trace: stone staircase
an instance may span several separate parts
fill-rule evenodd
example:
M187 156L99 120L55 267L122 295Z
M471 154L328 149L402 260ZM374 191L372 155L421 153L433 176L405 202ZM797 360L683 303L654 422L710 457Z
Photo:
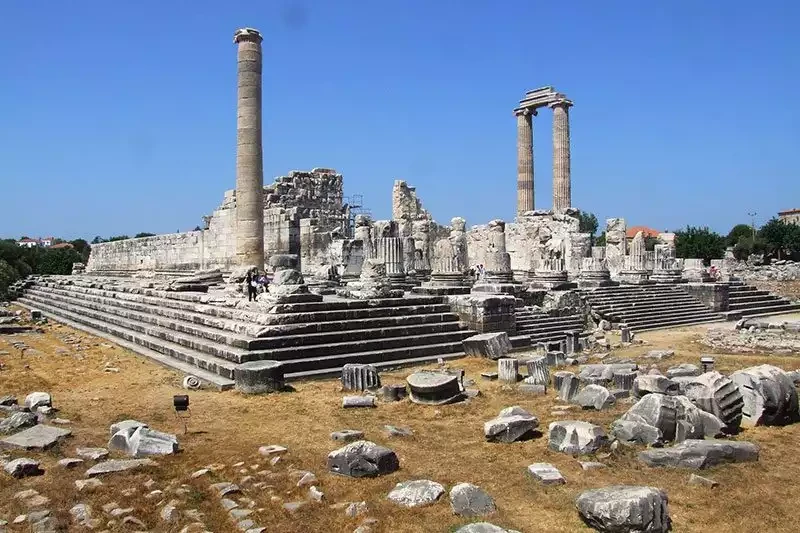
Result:
M727 283L729 287L729 312L734 312L748 317L787 313L800 311L800 303L793 303L789 299L781 297L764 290L760 290L753 286L745 284L741 281L732 281Z
M517 329L516 336L530 336L530 344L542 343L546 344L559 342L566 339L566 332L576 330L582 332L585 328L584 317L578 314L554 317L544 313L533 312L529 307L517 307L516 312L516 321Z
M592 311L613 323L626 323L633 331L639 331L719 321L724 320L723 315L714 312L684 290L679 285L663 284L653 285L624 285L582 290L582 295L591 307Z
M77 284L43 279L27 287L17 302L31 309L38 309L55 320L104 337L184 373L190 373L222 389L233 387L234 370L238 364L256 360L278 360L284 362L286 380L338 374L345 363L369 363L381 368L404 366L463 356L462 340L475 333L463 328L442 297L430 296L359 301L340 299L318 302L277 305L269 312L245 310L223 305L210 295L190 292L169 292L101 282Z

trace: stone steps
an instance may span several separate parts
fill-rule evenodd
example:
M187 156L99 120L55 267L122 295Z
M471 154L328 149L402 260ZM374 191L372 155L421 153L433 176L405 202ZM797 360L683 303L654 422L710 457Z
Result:
M762 316L773 314L777 314L790 313L800 311L800 303L793 303L788 299L740 282L729 283L729 303L728 310L747 317Z
M232 307L223 297L202 293L171 293L108 280L68 282L56 282L45 279L28 288L21 301L26 306L38 309L55 319L117 341L144 355L184 373L192 373L219 388L230 388L237 364L264 359L283 361L287 379L337 374L345 363L369 363L384 368L426 363L463 356L462 340L475 333L464 329L443 298L426 296L365 301L337 300L281 305L261 309Z
M576 330L584 330L584 320L582 315L552 316L532 312L526 308L518 308L516 311L517 335L526 336L530 337L530 344L542 343L547 344L561 341L566 338L566 332Z
M635 331L639 331L688 325L723 320L722 315L715 313L679 286L678 285L650 285L631 287L627 286L611 287L582 291L582 295L591 307L592 311L613 322L624 323Z

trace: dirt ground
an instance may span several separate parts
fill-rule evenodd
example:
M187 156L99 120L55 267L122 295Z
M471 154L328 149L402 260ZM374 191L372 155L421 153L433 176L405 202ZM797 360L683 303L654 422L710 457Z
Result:
M761 445L760 462L721 466L701 473L721 483L716 489L687 486L688 470L648 468L637 462L634 448L582 459L606 462L609 468L583 472L576 458L548 450L546 435L553 405L559 404L551 391L545 397L527 396L481 379L479 373L496 367L490 361L472 358L455 361L450 366L464 368L482 394L469 402L436 408L405 402L382 403L375 409L344 410L340 407L343 394L335 380L296 382L296 392L251 397L234 392L192 391L188 435L172 411L172 396L186 392L180 387L181 376L106 341L51 322L41 334L21 334L0 337L0 359L0 394L15 394L22 401L30 391L50 391L60 417L71 420L72 437L57 449L25 455L41 460L45 475L15 480L0 472L0 519L8 520L10 531L29 531L10 522L27 509L11 496L30 487L51 499L50 509L67 525L70 507L77 503L90 503L95 517L103 517L102 505L115 500L154 531L178 531L192 520L167 523L159 519L159 502L175 499L179 510L198 509L209 531L236 531L208 484L219 481L237 482L255 510L250 517L269 532L351 532L368 516L378 519L374 532L449 532L470 521L453 515L446 495L431 507L406 510L387 502L386 495L397 482L428 478L449 487L462 481L477 484L494 497L499 511L485 520L524 532L572 532L584 530L573 503L582 490L617 484L639 484L660 487L668 493L670 511L676 532L797 531L799 462L795 459L800 427L746 429L738 438ZM104 476L102 487L90 493L79 493L74 484L86 468L63 470L54 463L62 457L73 457L76 446L106 446L109 424L127 418L138 419L159 430L177 433L183 451L175 456L156 459L159 465L142 472ZM397 451L401 470L377 479L349 479L326 472L326 454L339 447L328 435L340 429L363 429L366 438ZM707 351L695 341L703 330L702 326L641 334L647 344L614 351L614 356L637 357L654 348L673 348L677 355L657 364L662 370L681 362L695 362ZM519 405L538 416L544 436L515 444L486 443L482 424L510 405ZM717 354L717 368L723 372L768 362L789 370L800 368L800 358ZM307 488L297 488L293 468L316 473L326 500L303 507L292 517L281 504L306 499ZM554 463L568 481L564 486L543 487L527 475L526 466L537 461ZM623 402L605 412L573 411L573 417L606 426L630 406ZM258 446L280 443L289 450L275 466L258 454ZM369 514L353 519L332 504L363 501L369 505ZM412 428L413 437L387 437L382 428L387 424ZM411 370L381 374L384 383L402 382ZM225 466L197 479L190 479L191 472L212 464ZM144 496L153 489L165 490L164 498L148 499ZM21 352L10 345L19 339L32 348ZM109 527L110 531L127 531L119 522ZM107 365L120 369L117 374L103 371ZM125 489L135 489L134 495L122 495Z

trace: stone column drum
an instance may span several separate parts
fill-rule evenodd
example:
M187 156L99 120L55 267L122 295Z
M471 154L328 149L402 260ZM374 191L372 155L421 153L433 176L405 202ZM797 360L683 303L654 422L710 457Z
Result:
M571 101L566 99L562 99L550 105L553 111L553 210L558 211L571 207L571 171L570 148L569 108L573 105Z
M236 254L238 264L245 266L254 265L260 268L264 267L264 226L262 127L262 36L256 29L244 28L235 32L234 41L238 46L237 144L236 171Z
M396 237L383 237L380 241L379 251L382 259L386 266L386 274L393 285L405 282L403 247L403 239Z
M517 188L517 215L525 212L534 210L534 181L532 117L536 115L536 111L531 109L521 109L514 111L517 118L517 148L518 154L517 169L518 173Z

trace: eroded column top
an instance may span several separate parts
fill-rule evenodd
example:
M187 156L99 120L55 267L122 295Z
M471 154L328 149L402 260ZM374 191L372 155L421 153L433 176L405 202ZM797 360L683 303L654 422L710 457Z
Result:
M245 42L250 42L261 43L263 39L262 34L257 30L253 28L241 28L236 30L234 36L234 43Z
M561 107L568 108L573 106L574 105L572 101L566 98L561 98L547 105L552 109L552 108Z

